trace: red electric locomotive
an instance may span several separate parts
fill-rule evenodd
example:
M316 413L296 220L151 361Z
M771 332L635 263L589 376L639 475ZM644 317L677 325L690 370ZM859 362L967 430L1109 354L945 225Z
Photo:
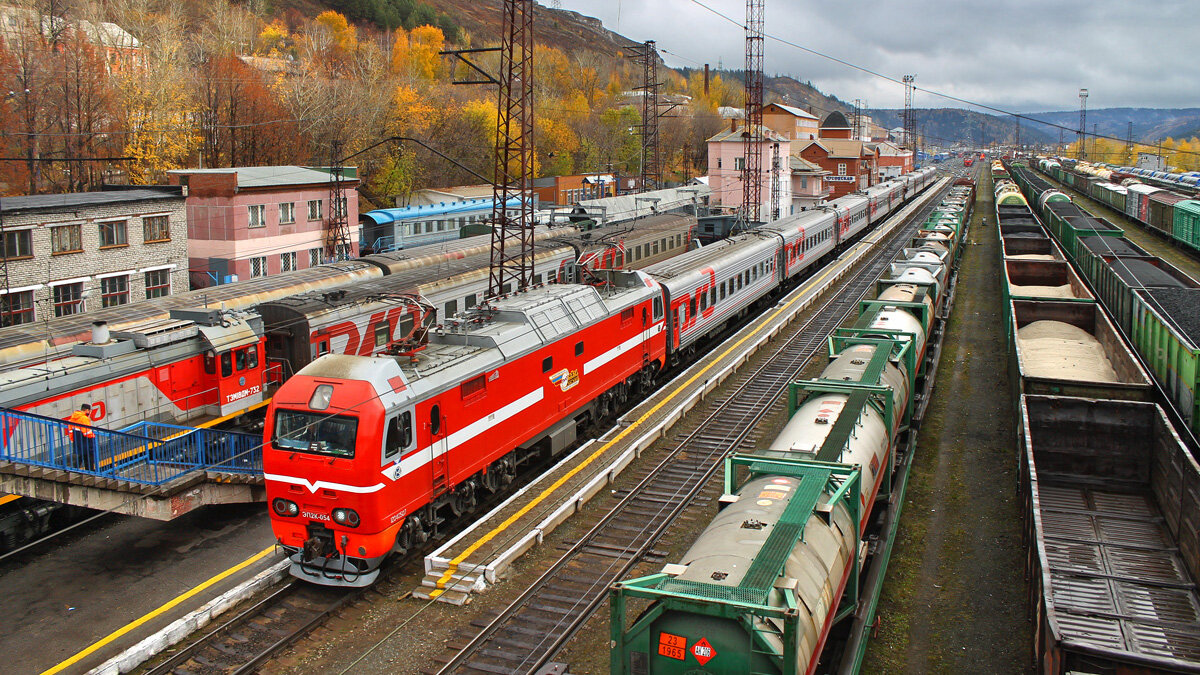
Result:
M436 326L423 338L394 345L391 355L369 358L329 354L315 360L282 385L270 404L265 431L264 468L274 534L291 555L293 575L318 583L364 586L374 582L383 557L427 539L448 513L457 515L473 508L480 491L496 491L511 481L518 465L534 457L558 454L573 443L584 427L610 413L625 398L650 386L667 358L664 308L659 283L641 272L608 271L601 287L563 284L532 289Z

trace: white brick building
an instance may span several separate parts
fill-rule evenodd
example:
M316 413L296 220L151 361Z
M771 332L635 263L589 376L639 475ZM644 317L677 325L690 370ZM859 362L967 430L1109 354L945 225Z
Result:
M0 326L34 322L43 318L73 314L96 308L117 306L188 289L187 226L182 188L170 186L69 194L20 196L0 198L0 253L3 257L4 273L0 280Z

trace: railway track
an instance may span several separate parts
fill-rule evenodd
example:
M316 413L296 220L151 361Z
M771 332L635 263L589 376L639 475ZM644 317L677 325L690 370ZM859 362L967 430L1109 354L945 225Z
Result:
M721 459L732 450L743 451L753 448L761 433L759 422L783 405L783 390L825 343L826 337L841 323L907 241L916 223L922 222L937 201L937 195L903 226L801 326L790 328L777 350L760 366L734 376L733 391L725 400L715 401L699 425L666 451L666 456L605 515L522 594L481 629L474 638L445 658L439 673L538 673L585 623L604 600L607 588L643 559L656 556L653 548L670 525L692 504L722 465Z

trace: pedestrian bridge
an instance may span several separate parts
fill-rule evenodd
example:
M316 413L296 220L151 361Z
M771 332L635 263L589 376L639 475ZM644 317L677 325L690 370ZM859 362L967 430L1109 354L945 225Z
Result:
M0 492L167 521L204 505L264 501L265 493L262 466L262 439L259 435L142 421L118 431L91 426L95 441L86 444L88 457L78 457L67 431L75 426L63 420L0 407Z

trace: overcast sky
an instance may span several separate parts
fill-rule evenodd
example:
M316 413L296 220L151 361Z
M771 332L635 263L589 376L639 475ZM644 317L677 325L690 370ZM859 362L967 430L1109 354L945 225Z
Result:
M810 81L822 91L846 100L864 99L869 107L894 108L903 106L903 86L781 43L777 37L895 78L915 73L917 86L1011 111L1024 112L1078 109L1078 89L1089 88L1088 109L1111 107L1200 107L1200 68L1195 67L1195 34L1200 25L1200 4L1193 0L998 0L765 0L765 72ZM677 67L700 67L703 63L741 69L744 59L745 0L560 0L561 7L601 19L606 27L636 41L655 40L667 64ZM962 104L918 90L913 101L916 107L966 107ZM705 5L735 20L738 27L706 9Z

